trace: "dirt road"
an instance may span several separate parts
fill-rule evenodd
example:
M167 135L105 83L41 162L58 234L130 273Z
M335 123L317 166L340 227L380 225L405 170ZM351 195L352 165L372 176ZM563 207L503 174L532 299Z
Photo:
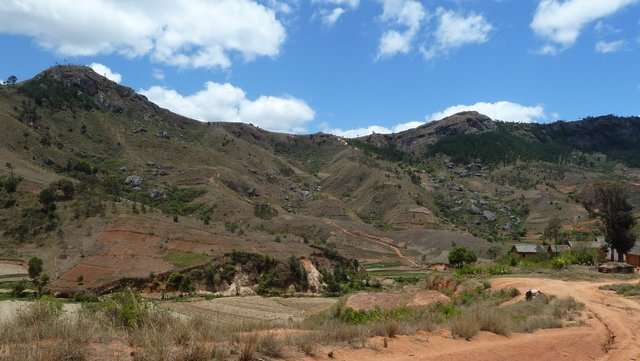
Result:
M532 334L517 334L507 337L487 333L483 333L471 341L455 340L446 334L434 335L425 333L414 336L402 336L390 341L388 349L383 348L381 339L369 340L375 349L334 349L334 360L402 361L409 360L432 361L438 360L453 361L473 360L478 361L527 361L564 360L579 361L583 360L616 361L640 360L640 302L619 297L613 293L599 290L598 286L616 282L573 282L535 278L502 278L494 281L493 286L497 288L514 287L524 291L530 288L537 288L548 294L552 294L563 297L570 296L585 304L585 312L589 318L584 326L560 329L538 331Z
M341 226L334 221L328 219L324 222L338 229L342 232L350 236L355 237L359 237L367 239L385 247L390 248L400 259L408 264L413 267L420 267L413 259L409 257L404 255L400 249L395 245L395 241L393 239L386 237L381 237L373 235L360 231L355 230L351 231Z

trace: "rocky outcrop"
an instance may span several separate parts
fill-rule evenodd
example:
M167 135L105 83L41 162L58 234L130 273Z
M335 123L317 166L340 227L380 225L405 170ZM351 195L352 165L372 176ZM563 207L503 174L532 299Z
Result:
M307 275L307 280L309 288L309 292L316 293L320 292L322 289L322 275L315 266L312 261L306 258L300 259L300 261Z

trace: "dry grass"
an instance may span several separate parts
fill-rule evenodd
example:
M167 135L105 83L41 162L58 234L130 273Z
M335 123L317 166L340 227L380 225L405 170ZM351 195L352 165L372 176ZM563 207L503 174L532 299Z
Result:
M302 335L294 336L288 338L287 342L290 346L294 346L297 350L301 352L307 356L315 356L317 347L318 339L318 334L310 332Z
M237 361L256 361L256 353L258 344L257 337L253 336L244 340L240 345L240 353Z
M275 335L271 333L265 335L260 337L257 344L257 350L259 353L272 358L284 358L284 342Z
M480 323L476 316L470 313L466 313L452 319L450 323L450 329L453 336L469 340L475 336L480 332Z
M316 354L318 345L346 344L355 347L379 347L366 343L371 336L382 336L386 341L402 334L413 334L419 330L431 331L448 324L454 337L470 339L483 330L507 336L514 332L530 332L542 328L560 327L575 320L582 306L573 299L543 298L500 307L490 298L475 297L470 304L441 306L409 311L404 309L379 315L359 324L349 323L360 318L344 318L338 308L320 317L313 317L304 322L288 325L292 331L283 337L275 333L263 332L274 327L258 323L225 324L204 318L180 319L151 304L142 306L134 296L121 304L110 302L90 305L74 315L63 314L59 303L46 300L36 302L19 312L13 320L0 325L0 361L81 361L87 359L88 343L114 337L124 340L135 349L133 361L204 361L233 359L243 361L256 360L261 358L280 359L302 354L312 356Z

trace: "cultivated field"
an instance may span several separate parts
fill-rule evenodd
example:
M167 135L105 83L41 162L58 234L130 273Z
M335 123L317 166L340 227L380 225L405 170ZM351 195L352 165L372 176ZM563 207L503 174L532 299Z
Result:
M279 297L267 298L259 296L249 296L247 297L230 297L190 302L176 302L162 303L163 307L187 317L199 317L219 323L229 324L256 323L270 323L283 325L301 321L307 317L325 311L338 301L334 298L314 298L310 297L296 298L283 298Z

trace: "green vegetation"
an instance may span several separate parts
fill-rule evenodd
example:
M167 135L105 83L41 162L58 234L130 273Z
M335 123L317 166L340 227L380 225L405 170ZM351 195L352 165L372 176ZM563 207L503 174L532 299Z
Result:
M624 255L634 246L636 239L633 229L636 223L635 217L633 213L633 208L629 201L629 196L622 184L614 183L600 183L595 186L591 197L584 202L585 208L593 215L597 217L602 221L605 235L608 243L611 248L616 250L618 254L618 261L624 262Z
M193 281L190 276L182 273L174 272L168 277L167 282L167 286L170 291L178 291L182 293L182 294L186 293L190 293L194 291Z
M403 163L407 163L409 164L413 162L412 158L409 154L397 149L393 143L389 143L383 147L378 147L369 143L362 141L358 139L349 139L348 142L350 146L356 147L362 150L369 155L374 155L384 160L395 162Z
M166 261L170 263L179 268L184 268L193 266L205 263L211 258L205 254L199 253L180 251L175 250L171 250L162 258Z
M150 194L146 193L141 194L137 193L129 194L129 197L135 200L142 202L147 205L161 210L164 214L184 216L191 215L201 211L207 207L201 203L193 203L194 200L206 193L206 191L202 189L188 188L183 188L175 186L170 186L164 193L163 197L152 198Z
M45 106L60 110L65 109L79 109L90 110L96 108L94 101L90 96L73 87L66 86L65 84L46 75L32 79L21 84L18 91L26 95L32 99L37 106Z
M270 204L266 203L258 203L260 204L255 204L254 209L254 215L259 218L266 220L270 220L278 214L277 210L273 208Z
M474 252L464 247L453 247L450 251L448 256L449 264L456 268L462 268L463 266L475 263L477 261L477 257Z
M620 295L627 297L635 297L640 296L640 284L613 284L609 285L601 286L600 289L605 290L613 291Z
M565 323L576 322L576 317L583 306L571 298L563 299L542 296L531 301L526 301L500 306L520 294L516 289L492 290L482 285L452 294L452 304L438 304L422 308L407 308L356 310L346 307L342 302L335 306L333 310L325 315L327 321L338 323L334 327L348 329L355 326L360 327L360 331L372 335L392 337L396 334L418 330L426 330L431 331L439 327L449 327L454 336L469 339L481 331L487 331L507 336L514 332L531 332L537 329L563 327Z
M454 162L462 162L467 163L478 160L486 164L495 165L512 163L518 160L537 160L551 162L556 162L563 157L567 157L572 151L570 147L551 141L530 140L514 134L503 125L499 125L499 128L495 131L473 134L455 135L441 139L428 149L429 154L445 154L451 157Z

